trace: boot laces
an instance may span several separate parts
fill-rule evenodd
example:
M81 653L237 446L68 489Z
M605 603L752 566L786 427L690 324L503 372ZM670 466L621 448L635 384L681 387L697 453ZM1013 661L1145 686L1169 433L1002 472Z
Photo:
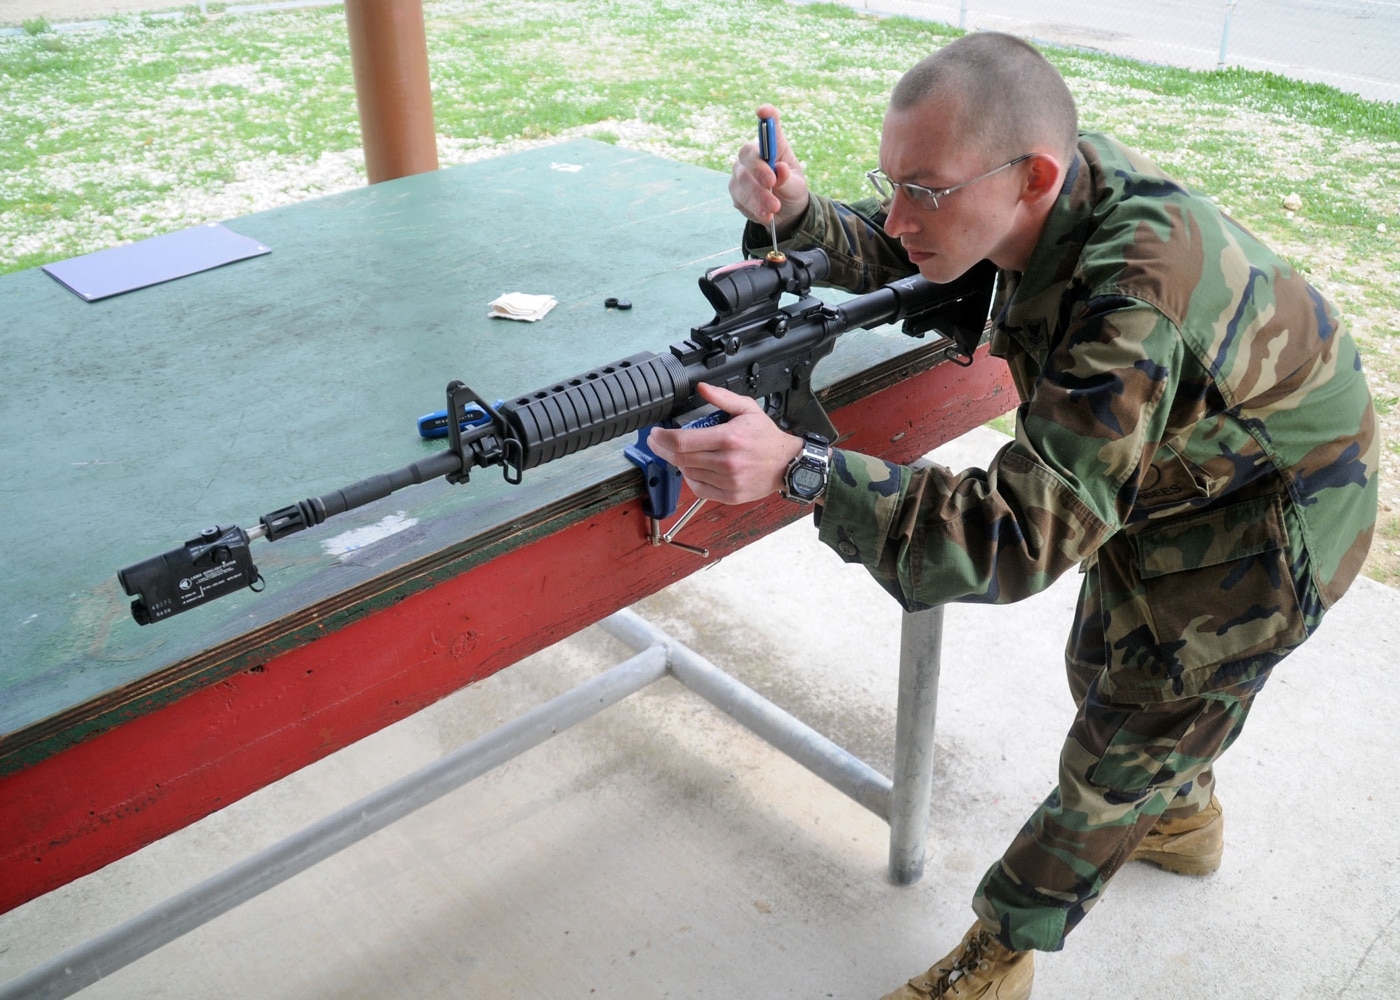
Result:
M940 970L941 974L935 986L935 996L941 996L952 991L955 996L959 991L955 986L971 972L984 964L984 954L989 948L993 941L992 933L984 929L970 940L960 956L946 970Z

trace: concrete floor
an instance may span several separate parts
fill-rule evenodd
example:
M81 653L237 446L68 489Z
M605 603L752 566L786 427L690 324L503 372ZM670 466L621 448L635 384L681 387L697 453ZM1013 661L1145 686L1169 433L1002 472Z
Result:
M665 680L81 992L83 998L592 998L877 997L941 956L971 923L968 899L979 878L1053 782L1059 744L1071 712L1060 659L1078 579L1073 575L1039 597L1010 608L948 609L927 873L918 886L897 889L885 879L888 827L671 680ZM1217 768L1228 825L1226 862L1216 875L1195 880L1129 865L1060 954L1037 956L1037 999L1400 998L1400 785L1388 776L1400 752L1400 592L1363 580L1332 613L1315 639L1276 671L1242 738ZM0 983L182 890L627 658L631 651L592 628L102 871L0 917ZM839 563L803 522L638 605L639 613L887 774L892 756L899 610L862 572ZM956 468L980 463L1000 441L979 430L935 456Z

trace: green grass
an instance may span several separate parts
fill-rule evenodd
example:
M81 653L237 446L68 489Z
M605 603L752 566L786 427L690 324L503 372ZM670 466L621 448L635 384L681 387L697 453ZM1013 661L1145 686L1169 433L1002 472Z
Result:
M478 2L426 2L437 129L446 142L445 163L505 144L585 132L724 170L735 147L752 132L752 108L765 99L778 103L815 187L843 198L865 196L863 175L874 161L885 95L905 67L958 32L944 26L902 18L875 19L839 5L790 6L777 0ZM109 31L56 35L41 18L0 43L0 78L5 104L0 133L0 273L151 234L146 226L192 224L200 218L174 216L163 203L185 192L208 193L267 164L282 168L357 151L358 129L343 12L335 7L248 17L120 18ZM1077 93L1086 126L1110 129L1224 203L1261 234L1277 236L1305 268L1318 231L1347 258L1372 259L1392 243L1377 232L1400 232L1396 198L1400 105L1361 101L1327 87L1243 70L1200 73L1082 52L1049 52ZM1305 210L1289 218L1281 199L1295 188L1305 199ZM756 47L755 38L782 40Z
M118 17L107 31L59 34L40 19L0 41L0 274L163 232L236 216L364 183L357 114L343 10L333 7L247 16L199 15L191 6L180 18ZM727 172L735 149L754 135L754 107L775 102L815 189L847 199L867 196L863 173L875 164L885 97L905 68L959 33L946 26L899 17L875 18L836 4L795 6L776 0L424 0L440 162L446 166L540 140L584 135ZM1329 87L1246 70L1194 72L1076 50L1049 50L1080 104L1083 125L1113 133L1217 201L1301 269L1342 308L1359 340L1389 421L1400 387L1400 104L1364 101Z

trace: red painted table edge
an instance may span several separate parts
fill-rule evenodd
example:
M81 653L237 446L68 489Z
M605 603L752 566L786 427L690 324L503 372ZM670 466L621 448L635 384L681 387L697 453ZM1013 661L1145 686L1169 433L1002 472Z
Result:
M805 514L797 506L775 499L739 507L712 505L685 529L686 542L710 547L709 560L679 550L649 546L640 502L621 503L249 669L86 740L0 780L0 913L84 876L588 626ZM841 446L905 463L1010 409L1016 400L1004 365L983 355L969 368L943 363L841 408L832 415L837 427L855 429ZM609 566L601 573L557 572L559 566Z

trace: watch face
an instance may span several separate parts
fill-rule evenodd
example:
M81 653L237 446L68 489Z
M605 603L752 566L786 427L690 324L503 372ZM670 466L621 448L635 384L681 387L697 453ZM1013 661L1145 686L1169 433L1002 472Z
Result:
M792 472L790 479L792 491L801 495L808 496L818 493L825 484L825 477L820 471L800 464Z

